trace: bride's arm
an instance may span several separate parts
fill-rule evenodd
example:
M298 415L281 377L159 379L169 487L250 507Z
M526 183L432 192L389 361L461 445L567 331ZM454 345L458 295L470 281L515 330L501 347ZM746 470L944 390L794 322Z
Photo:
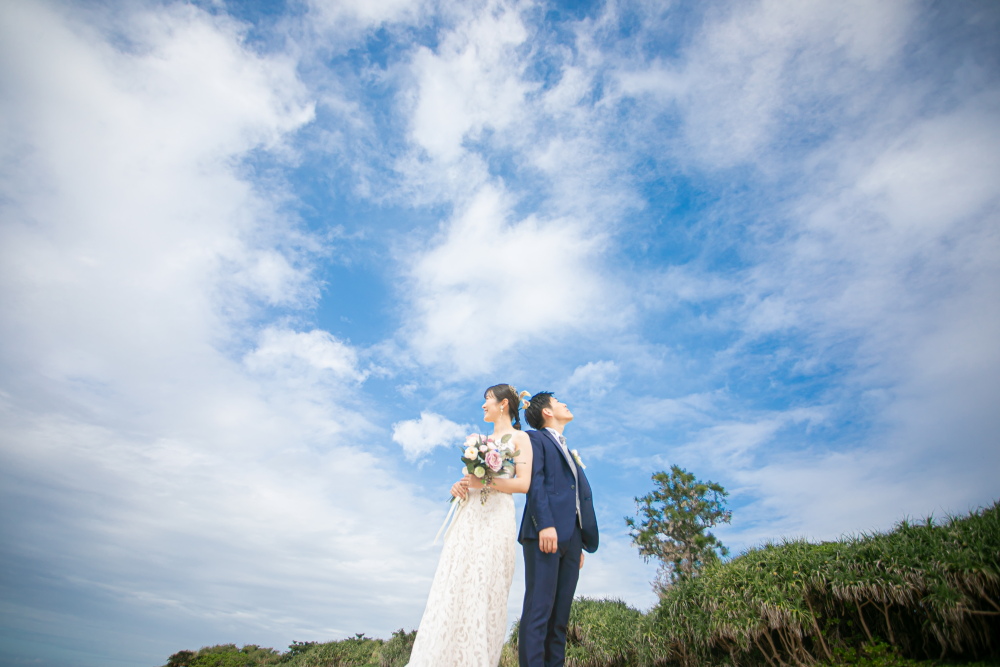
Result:
M520 453L515 460L515 478L496 478L492 480L491 487L495 490L510 494L517 493L527 493L530 484L533 456L533 451L531 443L526 433L519 432L514 435L513 442L514 446Z

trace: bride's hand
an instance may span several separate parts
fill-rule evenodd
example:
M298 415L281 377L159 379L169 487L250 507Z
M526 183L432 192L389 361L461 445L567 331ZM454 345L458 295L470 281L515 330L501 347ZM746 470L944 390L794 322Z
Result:
M467 497L469 483L467 482L468 474L467 476L455 483L451 488L451 494L456 498L463 500Z
M485 488L481 480L473 475L466 474L462 481L466 483L468 489L473 489L473 490Z

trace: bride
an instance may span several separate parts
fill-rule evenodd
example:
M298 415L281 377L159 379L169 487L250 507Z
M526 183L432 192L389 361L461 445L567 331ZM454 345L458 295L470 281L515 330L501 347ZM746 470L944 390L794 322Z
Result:
M511 435L510 446L521 453L517 456L514 477L497 477L485 488L475 476L467 475L452 486L451 493L461 504L446 535L439 562L407 667L498 667L506 632L507 601L515 567L517 531L512 493L526 493L531 479L532 449L529 438L520 430L519 395L510 384L499 384L487 389L484 395L484 421L493 423L492 440L498 444L504 435Z

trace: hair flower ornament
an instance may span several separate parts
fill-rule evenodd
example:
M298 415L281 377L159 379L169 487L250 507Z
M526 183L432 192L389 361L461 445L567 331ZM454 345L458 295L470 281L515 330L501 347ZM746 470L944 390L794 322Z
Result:
M522 410L529 408L530 403L529 399L531 395L529 391L522 391L517 395L520 400Z

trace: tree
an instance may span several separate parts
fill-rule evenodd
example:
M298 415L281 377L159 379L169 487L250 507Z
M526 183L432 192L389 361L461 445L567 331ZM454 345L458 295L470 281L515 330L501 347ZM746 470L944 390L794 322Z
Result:
M680 579L695 576L704 565L717 561L728 554L728 549L708 530L718 524L730 522L732 513L725 508L726 490L719 484L697 480L694 475L675 465L668 472L655 472L651 477L657 488L645 496L635 498L640 519L625 517L633 542L645 560L655 558L660 562L656 586L664 587Z

